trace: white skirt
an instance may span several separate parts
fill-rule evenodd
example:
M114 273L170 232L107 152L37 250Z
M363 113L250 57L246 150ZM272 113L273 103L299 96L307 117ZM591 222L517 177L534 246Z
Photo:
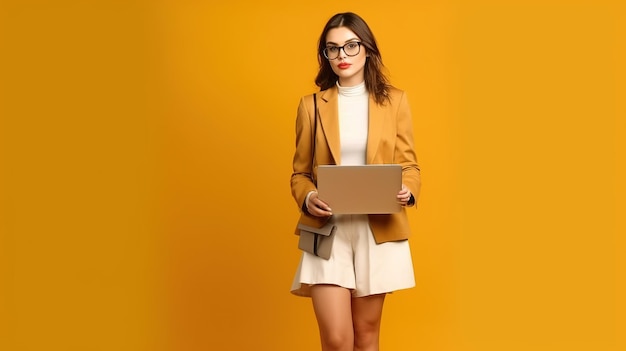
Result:
M376 244L368 222L367 215L334 215L330 220L337 226L330 259L327 260L305 252L304 251L292 284L291 291L294 295L310 297L310 286L317 284L326 284L335 285L352 290L352 297L361 297L415 287L414 273L408 240Z

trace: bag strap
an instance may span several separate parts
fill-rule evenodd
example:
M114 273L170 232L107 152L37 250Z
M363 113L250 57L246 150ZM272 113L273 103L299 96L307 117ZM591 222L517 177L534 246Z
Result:
M314 117L314 124L313 131L312 146L311 151L312 149L311 162L311 175L313 175L313 168L315 163L316 149L316 144L317 122L317 102L316 93L314 93L313 96L314 114L313 119Z
M313 168L315 164L315 159L316 151L315 153L316 145L317 121L317 102L316 93L314 93L313 96L314 114L313 119L314 117L314 123L313 134L312 145L311 168L311 176L313 176ZM320 234L316 233L314 235L313 250L313 254L319 257L318 250L319 241L320 237ZM316 184L316 179L315 182Z
M314 251L313 253L314 255L319 257L318 251L318 247L319 237L321 235L316 233L314 236L313 251Z

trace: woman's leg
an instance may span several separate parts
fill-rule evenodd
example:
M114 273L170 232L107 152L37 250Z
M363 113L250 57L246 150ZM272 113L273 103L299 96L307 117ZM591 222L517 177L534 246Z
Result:
M314 309L318 323L323 351L353 351L354 339L354 334L351 309L352 292L348 289L333 285L316 285L311 288L311 295Z
M352 300L352 316L354 332L354 351L379 351L379 341L380 327L382 315L383 305L386 294L378 294L369 296L354 298Z

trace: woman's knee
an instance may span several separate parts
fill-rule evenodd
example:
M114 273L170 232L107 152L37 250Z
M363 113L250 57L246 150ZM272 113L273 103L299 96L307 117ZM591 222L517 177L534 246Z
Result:
M380 321L367 320L363 321L354 321L354 342L355 346L360 347L364 347L373 345L378 344L380 327Z
M323 346L323 350L336 351L353 350L354 340L354 336L351 331L333 331L325 333L321 336Z

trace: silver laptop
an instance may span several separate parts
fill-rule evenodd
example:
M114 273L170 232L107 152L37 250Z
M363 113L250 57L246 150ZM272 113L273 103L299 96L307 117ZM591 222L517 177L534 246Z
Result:
M334 214L385 214L398 212L402 209L396 197L402 186L402 170L400 165L363 165L357 166L323 165L318 166L317 173L317 185L319 198L328 204Z

